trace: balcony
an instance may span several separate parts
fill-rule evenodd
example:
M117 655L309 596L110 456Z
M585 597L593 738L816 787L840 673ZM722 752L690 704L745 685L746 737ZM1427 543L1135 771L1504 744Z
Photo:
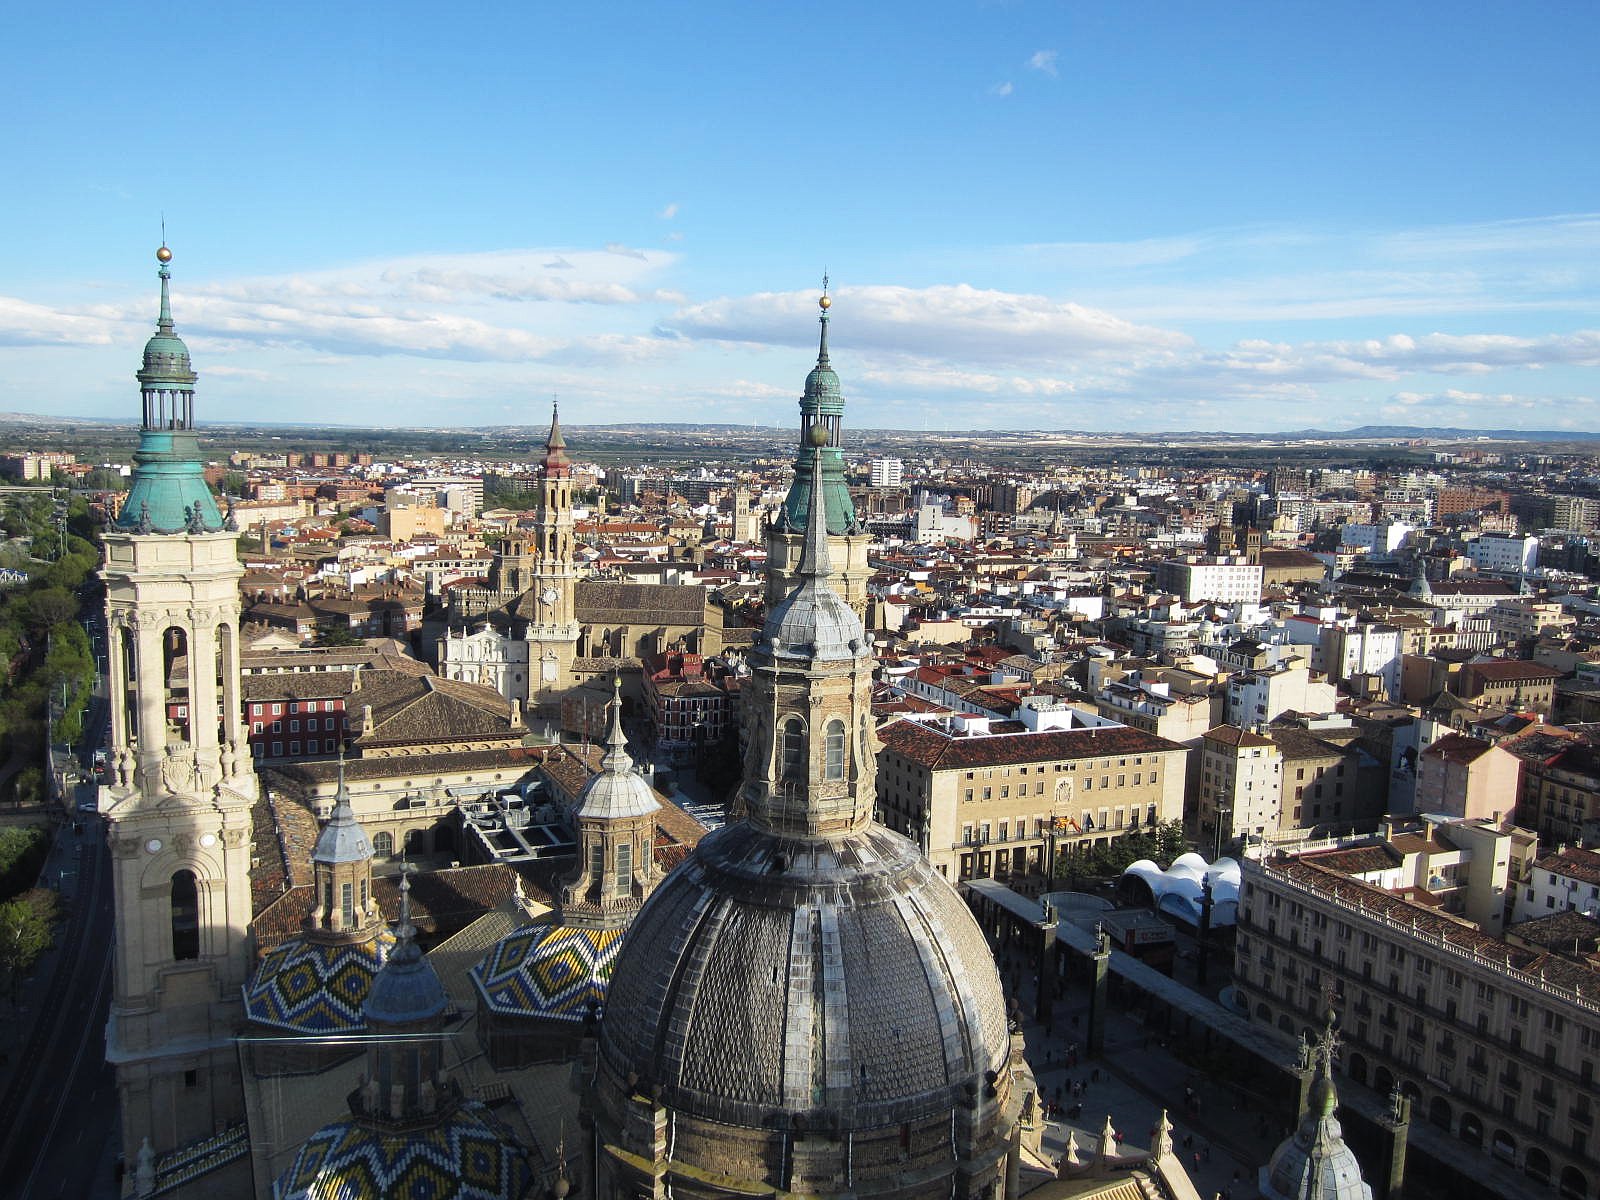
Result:
M1574 1106L1569 1109L1569 1119L1572 1124L1586 1128L1592 1127L1593 1115L1591 1108Z
M1533 1100L1547 1108L1554 1109L1556 1101L1554 1089L1548 1081L1544 1081L1533 1093Z
M1469 1070L1476 1074L1483 1075L1487 1075L1488 1065L1486 1058L1482 1057L1468 1058L1466 1065Z
M1519 1074L1513 1074L1507 1071L1503 1071L1498 1078L1500 1086L1509 1091L1520 1092L1524 1082Z
M1457 1055L1457 1049L1456 1045L1452 1040L1446 1039L1442 1039L1436 1043L1435 1048L1436 1052L1443 1058L1454 1060Z

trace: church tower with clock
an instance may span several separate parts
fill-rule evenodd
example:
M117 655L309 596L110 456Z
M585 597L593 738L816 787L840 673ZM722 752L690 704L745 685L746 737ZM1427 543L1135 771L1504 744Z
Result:
M145 1144L158 1155L243 1119L243 1096L233 1035L242 1015L241 986L248 976L252 805L260 791L241 723L238 533L230 516L220 512L203 476L193 404L195 379L186 345L175 333L169 302L170 250L161 246L159 328L146 344L141 368L142 422L129 494L118 519L103 535L110 719L110 779L101 800L111 849L114 899L113 990L105 1056L116 1071L126 1162L134 1162Z
M576 617L576 577L571 463L567 456L557 408L553 409L551 426L540 471L539 507L535 524L529 591L523 600L529 665L528 707L541 717L557 716L561 697L573 681L573 666L577 653L579 627Z

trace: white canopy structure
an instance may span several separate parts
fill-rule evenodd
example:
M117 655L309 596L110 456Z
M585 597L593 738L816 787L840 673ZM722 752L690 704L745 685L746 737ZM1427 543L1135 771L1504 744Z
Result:
M1199 854L1191 852L1179 856L1165 872L1149 859L1141 859L1130 866L1119 881L1119 893L1130 876L1148 886L1157 910L1172 914L1190 925L1199 926L1203 881L1209 880L1213 899L1211 925L1215 927L1236 925L1241 874L1238 862L1225 856L1209 866Z

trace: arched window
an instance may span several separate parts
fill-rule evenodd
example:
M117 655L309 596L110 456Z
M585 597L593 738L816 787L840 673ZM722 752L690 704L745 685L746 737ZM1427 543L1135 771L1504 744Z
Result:
M805 733L803 723L797 718L792 718L783 726L782 737L782 767L781 774L784 779L797 780L804 777L805 749Z
M197 881L193 871L183 869L172 875L170 896L172 955L175 960L191 960L199 958L199 914Z
M392 858L394 849L394 840L392 834L386 831L375 834L372 840L374 856L385 859Z
M844 778L845 756L845 727L843 721L835 719L827 724L825 732L825 765L824 777L828 780L840 780Z

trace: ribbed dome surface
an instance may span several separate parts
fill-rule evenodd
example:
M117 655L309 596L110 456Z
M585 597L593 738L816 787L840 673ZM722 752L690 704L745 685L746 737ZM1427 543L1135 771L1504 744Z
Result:
M158 332L147 341L143 354L141 380L155 381L162 378L177 383L193 384L196 379L185 342L175 334L168 332Z
M819 364L807 376L804 389L805 397L816 399L840 397L841 387L839 376L829 365Z
M763 640L769 640L773 654L817 661L843 661L855 658L866 643L866 635L862 621L849 606L831 589L808 580L774 607L765 624L761 636Z
M1372 1190L1364 1180L1356 1156L1342 1138L1342 1128L1335 1114L1337 1099L1331 1080L1325 1074L1314 1082L1307 1112L1296 1132L1282 1143L1261 1173L1260 1191L1267 1200L1372 1200Z
M905 839L875 824L859 835L829 840L786 840L743 823L725 827L702 841L695 855L657 889L633 923L617 963L602 1029L601 1052L615 1076L662 1087L662 1102L675 1110L734 1125L759 1128L782 1112L808 1114L813 1125L862 1130L948 1110L1007 1063L1009 1036L999 978L980 929L960 898Z

